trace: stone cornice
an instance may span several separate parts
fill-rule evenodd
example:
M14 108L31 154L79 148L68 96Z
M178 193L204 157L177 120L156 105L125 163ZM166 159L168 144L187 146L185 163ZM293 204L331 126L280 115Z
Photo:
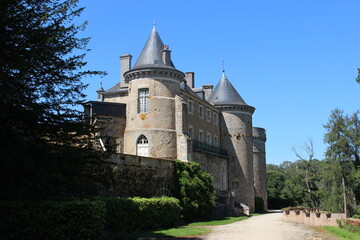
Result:
M165 68L140 68L136 69L130 70L124 73L124 77L126 82L140 78L154 78L159 77L164 78L168 78L176 80L180 82L184 80L185 74L180 71L175 69Z
M214 106L222 111L237 111L246 112L252 114L254 113L255 109L254 107L247 105L216 105Z

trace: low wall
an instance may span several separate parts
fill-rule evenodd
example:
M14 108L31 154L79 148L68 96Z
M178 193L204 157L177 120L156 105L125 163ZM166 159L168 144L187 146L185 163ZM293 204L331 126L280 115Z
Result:
M174 172L174 161L122 154L115 154L108 159L106 161L86 164L77 180L77 184L81 185L83 189L87 191L85 195L131 197L135 196L146 197L150 197L162 195L173 196Z
M311 226L338 226L337 222L336 221L340 219L345 219L346 215L343 213L331 213L331 215L328 215L324 213L306 213L302 211L297 211L291 210L289 211L283 211L283 220L286 221L290 222L301 223Z

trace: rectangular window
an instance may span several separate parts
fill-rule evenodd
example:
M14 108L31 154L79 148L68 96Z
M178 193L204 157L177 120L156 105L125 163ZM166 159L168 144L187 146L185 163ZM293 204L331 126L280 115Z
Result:
M216 126L218 122L218 117L217 113L214 113L213 116L213 122Z
M188 102L188 112L191 114L193 114L193 101L189 99Z
M211 145L212 139L211 138L211 134L209 133L207 133L206 142L208 145Z
M188 130L188 134L191 139L194 139L194 135L193 128L192 126L189 126Z
M204 114L203 106L201 105L199 105L199 117L202 118L203 118Z
M147 89L139 89L138 94L138 113L147 113L149 110L149 89L145 88Z
M208 122L211 122L211 112L208 108L206 111L206 118Z
M203 142L204 138L204 135L202 130L199 130L199 134L198 139L199 142Z
M214 137L214 141L213 142L214 146L218 147L219 145L218 141L218 137L215 135Z

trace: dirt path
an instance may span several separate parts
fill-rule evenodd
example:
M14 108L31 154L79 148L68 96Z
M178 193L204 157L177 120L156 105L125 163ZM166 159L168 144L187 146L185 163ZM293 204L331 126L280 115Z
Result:
M337 239L325 233L319 232L314 228L299 224L282 221L282 214L280 211L253 217L246 220L237 222L231 224L211 227L212 231L210 234L201 236L201 239L214 240L279 240L335 240Z

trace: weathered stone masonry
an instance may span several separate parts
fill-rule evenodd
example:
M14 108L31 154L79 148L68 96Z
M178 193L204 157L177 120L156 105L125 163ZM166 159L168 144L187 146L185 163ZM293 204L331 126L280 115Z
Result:
M123 194L142 195L151 195L155 190L142 189L136 185L145 182L149 172L154 171L154 179L149 178L150 185L158 187L160 181L164 185L170 184L171 178L168 172L172 161L168 161L169 168L163 169L163 161L178 159L185 162L190 161L196 161L213 176L213 183L218 195L218 204L226 207L228 214L241 213L241 206L248 208L251 213L254 209L255 197L261 197L267 206L266 180L265 169L266 164L265 149L266 134L265 129L252 127L252 119L255 109L245 102L227 78L224 71L221 79L215 88L211 85L204 85L199 88L195 87L195 74L191 72L184 73L176 69L171 59L171 52L168 45L164 45L154 25L154 27L134 66L131 65L132 56L128 54L120 56L121 66L121 72L120 81L113 87L105 91L102 87L98 90L98 102L90 102L85 105L86 112L90 121L101 129L99 134L101 148L105 150L115 144L117 153L122 153L121 157L113 163L118 165L112 186L120 196L121 189L126 189ZM136 155L150 158L140 158L137 165L127 165L120 159L128 156L132 160ZM146 161L152 166L154 159L162 159L156 167L150 169ZM142 174L143 169L147 169L145 174ZM131 180L128 176L135 177Z

